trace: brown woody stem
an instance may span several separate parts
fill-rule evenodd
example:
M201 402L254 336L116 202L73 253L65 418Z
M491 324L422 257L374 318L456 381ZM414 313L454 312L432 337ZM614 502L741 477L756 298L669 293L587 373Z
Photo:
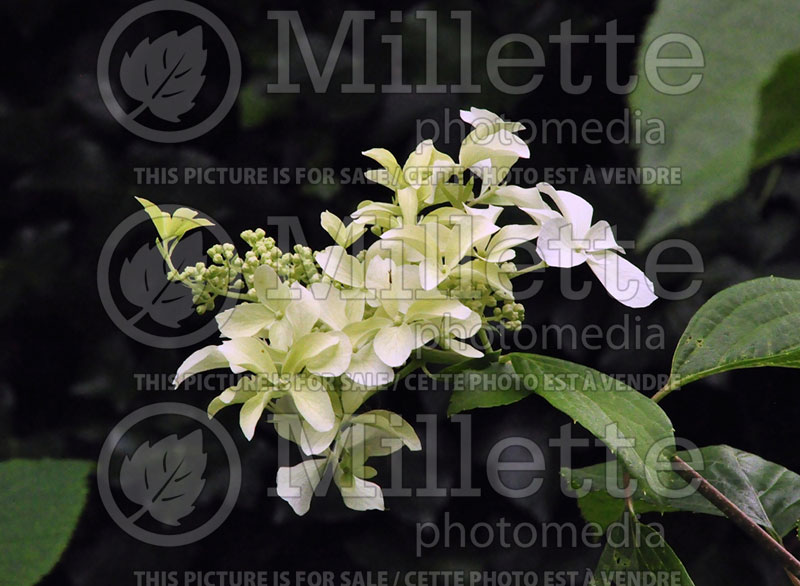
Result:
M673 456L672 462L673 468L684 480L697 487L698 492L702 495L721 511L729 519L753 539L775 560L781 563L787 571L797 578L800 578L800 561L791 554L785 547L751 519L731 501L684 461L677 456Z

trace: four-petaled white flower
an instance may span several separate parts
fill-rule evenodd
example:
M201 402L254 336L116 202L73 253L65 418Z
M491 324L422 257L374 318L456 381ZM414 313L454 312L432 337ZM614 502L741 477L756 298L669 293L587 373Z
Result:
M571 268L586 262L612 297L627 306L637 308L648 306L657 298L652 281L639 269L618 254L625 250L617 244L609 224L603 220L592 224L593 207L584 199L568 191L555 190L552 186L542 183L537 186L539 190L552 198L561 213L553 217L552 211L525 210L533 217L538 217L542 224L537 243L537 252L549 266Z

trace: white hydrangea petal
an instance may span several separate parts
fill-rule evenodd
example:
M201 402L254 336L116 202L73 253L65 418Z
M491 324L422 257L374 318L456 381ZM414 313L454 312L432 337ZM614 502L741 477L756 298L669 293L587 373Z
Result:
M336 437L339 429L338 425L334 425L329 431L319 431L315 429L306 422L296 413L279 413L272 416L272 422L278 434L285 439L296 442L304 454L311 456L323 453L331 444Z
M526 188L514 185L501 185L494 191L494 195L490 201L496 205L512 205L521 208L550 209L542 198L540 192L536 187Z
M614 250L624 254L624 250L616 241L611 227L607 221L603 220L594 224L587 233L585 237L586 241L585 246L589 252L595 252L603 250Z
M463 121L473 126L480 124L503 122L502 118L488 110L471 107L470 110L460 110L460 116Z
M573 240L572 232L573 226L565 219L548 220L543 224L537 240L537 253L549 266L569 268L579 265L586 261L586 254L579 250L579 244Z
M415 342L415 337L413 329L406 324L401 324L403 325L384 328L378 332L373 342L375 351L379 358L387 365L391 367L398 367L402 365L406 362L414 348Z
M573 232L576 238L584 238L590 227L593 214L593 208L589 202L572 192L560 190L556 190L550 185L546 183L541 183L536 186L542 192L550 196L554 201L564 217L573 227Z
M292 467L281 467L277 474L277 494L289 504L297 515L302 516L308 512L314 492L321 481L327 464L327 459L308 459Z
M177 387L187 378L193 375L210 370L229 367L229 362L218 346L208 346L194 352L188 357L184 361L178 368L173 384Z
M626 306L634 308L646 307L657 299L652 281L639 269L624 258L612 251L607 250L589 255L587 261L589 266L606 289L610 295Z

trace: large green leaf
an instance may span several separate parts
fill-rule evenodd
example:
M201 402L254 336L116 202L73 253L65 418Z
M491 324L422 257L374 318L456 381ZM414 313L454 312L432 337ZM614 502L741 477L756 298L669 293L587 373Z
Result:
M800 518L800 475L752 454L724 445L706 447L698 450L704 466L700 473L754 521L775 535L783 537L791 531ZM605 490L607 482L605 463L584 468L562 471L574 489L588 481L592 491L578 500L584 519L605 526L623 511L624 499L610 496ZM638 489L633 495L636 511L643 513L652 511L665 512L684 511L716 515L723 515L718 509L697 492L678 498L662 497L660 503ZM679 456L690 462L691 455L680 451ZM673 488L687 487L686 483L681 480L682 485Z
M0 548L4 552L0 557L0 575L4 583L20 586L35 584L51 570L68 544L86 500L87 490L87 478L93 467L91 462L72 460L11 460L0 463Z
M662 119L666 132L665 144L642 144L639 153L639 165L674 167L681 169L681 183L647 186L656 198L656 209L649 219L642 234L642 244L653 241L678 227L687 225L703 215L714 205L732 197L745 186L753 162L764 164L766 159L756 153L756 139L759 120L761 90L774 73L779 62L800 47L796 24L800 21L800 4L795 0L753 0L747 1L715 0L660 0L642 39L638 63L639 84L630 97L631 106L641 110L641 117ZM669 95L658 90L646 79L645 52L659 36L678 32L695 39L703 51L705 68L659 69L662 79L673 86L683 84L692 73L703 73L702 80L697 88L682 95ZM671 42L662 48L659 57L688 57L687 47Z
M619 584L665 584L687 586L695 586L682 563L660 534L652 528L631 519L628 514L620 521L612 526L607 537L608 542L602 553L594 574L595 582L598 586L611 586Z
M755 167L761 167L777 159L797 151L800 147L800 110L797 103L797 97L800 93L800 50L781 60L772 78L764 87L761 94L761 109L753 163Z
M673 359L667 391L710 375L739 368L769 366L800 367L800 281L771 277L748 281L721 291L704 304L691 319L678 344Z
M506 363L492 363L479 370L474 366L465 368L457 364L455 369L446 369L436 378L453 389L447 411L448 416L465 411L478 408L495 407L514 403L530 395L531 391L520 384L520 379L510 364Z
M596 436L602 439L613 453L622 460L627 470L647 486L658 478L662 483L674 475L670 472L659 474L655 468L656 463L662 462L674 445L673 429L669 418L656 403L620 381L588 367L555 358L531 354L517 353L509 355L513 366L525 386L571 417ZM656 444L666 448L662 453L653 449Z

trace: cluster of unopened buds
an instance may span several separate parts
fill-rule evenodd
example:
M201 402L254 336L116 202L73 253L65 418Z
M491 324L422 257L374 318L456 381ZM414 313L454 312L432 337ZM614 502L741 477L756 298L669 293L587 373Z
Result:
M527 188L505 184L508 169L520 158L529 158L529 147L516 134L523 126L474 107L460 116L472 129L462 143L457 161L437 150L429 140L421 142L402 165L384 148L364 152L382 167L368 172L368 179L389 189L391 201L360 203L348 225L330 212L321 213L321 223L335 243L316 253L300 245L291 253L282 253L261 229L241 234L251 249L241 259L229 243L210 249L211 267L201 264L178 272L169 257L184 232L209 223L184 207L169 215L147 200L141 200L160 234L157 244L168 266L168 277L192 288L199 311L212 308L217 295L231 296L243 302L216 316L223 342L196 351L177 369L176 385L193 375L221 367L243 375L237 384L221 393L208 407L209 416L230 405L240 404L240 425L246 437L251 439L265 412L280 435L297 443L308 459L277 472L278 493L299 515L308 512L313 494L325 474L331 474L348 508L361 510L385 508L380 487L370 480L377 472L366 461L403 448L422 449L413 427L394 412L362 409L372 394L426 364L479 358L490 349L486 328L519 328L524 318L524 306L515 302L512 278L547 266L572 267L586 262L612 297L631 307L645 307L655 299L652 282L618 253L623 253L606 221L592 222L593 206L575 194L543 184ZM534 241L541 263L519 267L514 248ZM531 222L498 226L500 213L511 207L520 209ZM362 238L368 230L376 238L366 247ZM358 242L361 251L350 254Z

